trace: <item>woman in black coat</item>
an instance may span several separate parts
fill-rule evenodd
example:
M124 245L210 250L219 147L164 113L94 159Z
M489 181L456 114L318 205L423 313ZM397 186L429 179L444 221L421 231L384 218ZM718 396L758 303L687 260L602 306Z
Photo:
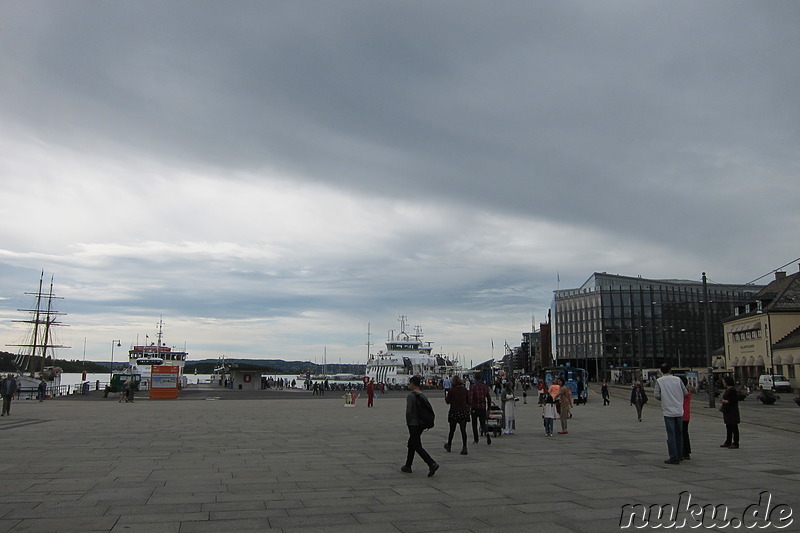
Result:
M738 405L738 396L734 387L735 382L732 376L725 376L724 381L726 389L722 397L722 404L720 408L723 414L723 417L726 428L726 440L720 447L732 449L739 449L739 431L738 426L740 422L740 417Z

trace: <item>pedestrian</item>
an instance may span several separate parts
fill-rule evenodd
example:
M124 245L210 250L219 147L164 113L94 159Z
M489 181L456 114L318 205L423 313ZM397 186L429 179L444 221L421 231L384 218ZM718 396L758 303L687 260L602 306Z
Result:
M544 379L540 379L537 384L538 398L538 405L542 406L545 402L547 394L546 385Z
M502 404L505 424L504 427L503 434L509 435L514 433L515 427L515 403L517 399L514 395L514 393L511 382L507 382L502 397Z
M689 393L680 378L671 374L671 365L665 363L661 367L662 376L656 380L654 388L654 397L661 402L667 436L669 459L665 460L665 464L679 464L683 456L683 407L684 399Z
M582 404L580 403L585 403L585 388L584 383L581 376L577 376L576 381L577 379L576 386L576 397L574 402L576 406Z
M560 421L562 430L557 433L559 434L568 434L568 420L571 415L571 408L573 404L571 389L565 385L564 378L559 378L559 389L555 399L560 407Z
M603 380L601 388L601 393L603 400L603 406L609 405L610 403L610 396L608 384L606 380Z
M369 408L373 407L374 399L374 379L370 379L367 385L367 389L368 399L367 407Z
M690 460L691 451L691 447L688 429L691 415L691 399L693 392L693 387L689 386L686 376L679 376L684 385L687 389L688 393L684 398L683 403L683 416L682 420L683 438L683 453L682 460Z
M453 385L452 386L453 381L451 380L450 376L446 376L443 381L443 387L445 395L446 396L448 392Z
M732 376L725 376L723 381L726 388L722 396L722 404L720 408L726 428L726 440L720 447L732 449L739 449L739 431L740 415L738 405L738 397L735 388L735 382Z
M543 401L542 406L542 413L545 435L547 437L552 437L554 429L554 420L557 414L556 410L555 401L548 393Z
M46 395L47 385L47 384L44 379L41 379L39 385L38 383L37 392L37 398L39 402L43 402Z
M444 447L448 453L451 451L451 446L457 424L460 429L462 440L462 446L461 455L468 455L466 425L470 418L470 396L460 376L454 376L445 396L445 401L450 407L448 415L449 429L448 439L447 443Z
M10 406L15 393L19 390L19 386L13 374L9 373L0 383L0 396L2 396L2 413L0 416L10 416Z
M641 382L637 381L634 385L631 392L631 397L630 401L631 405L635 406L636 408L638 420L640 423L642 420L642 412L644 405L648 402L648 398L642 386Z
M428 428L423 427L422 420L424 413L420 413L423 408L433 414L433 409L428 399L421 391L421 380L419 376L412 376L409 380L409 387L411 391L407 396L406 415L406 422L409 433L407 458L405 465L401 467L401 471L405 473L412 473L412 465L415 453L419 455L429 468L428 477L433 476L440 466L433 459L423 447L421 441L421 436L423 431Z
M487 445L491 445L491 437L486 426L486 420L487 414L491 405L491 393L487 385L484 383L482 374L476 373L474 377L475 381L469 390L470 396L470 404L472 412L472 426L474 443L479 443L478 422L480 425L481 435L486 435L487 441Z

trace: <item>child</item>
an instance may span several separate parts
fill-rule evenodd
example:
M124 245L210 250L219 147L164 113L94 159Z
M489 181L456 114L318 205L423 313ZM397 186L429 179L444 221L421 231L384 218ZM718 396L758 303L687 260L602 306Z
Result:
M553 437L554 420L557 414L554 399L548 394L544 400L542 413L542 417L544 421L545 435L549 437Z

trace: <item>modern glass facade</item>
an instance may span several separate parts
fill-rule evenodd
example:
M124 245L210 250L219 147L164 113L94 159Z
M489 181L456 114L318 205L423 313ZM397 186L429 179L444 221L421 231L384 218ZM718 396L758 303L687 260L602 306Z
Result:
M691 368L706 367L707 361L705 346L703 288L701 282L680 280L659 280L595 273L579 289L555 290L553 306L553 332L554 354L559 364L569 363L574 366L586 368L594 378L608 376L611 369L628 368L657 368L665 361L677 368ZM716 350L724 346L723 320L733 314L734 304L746 301L763 286L746 285L742 286L708 283L707 287L709 299L709 334L711 350Z

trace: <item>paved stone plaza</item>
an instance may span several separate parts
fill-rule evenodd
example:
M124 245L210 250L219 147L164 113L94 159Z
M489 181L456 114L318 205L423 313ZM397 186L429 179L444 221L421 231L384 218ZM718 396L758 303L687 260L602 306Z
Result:
M545 438L537 404L517 404L517 434L494 439L492 445L469 443L469 454L445 453L446 409L441 391L428 392L437 413L437 427L423 435L423 443L442 467L431 479L418 457L411 476L398 471L405 458L404 392L379 397L371 410L361 400L355 408L345 407L339 393L316 398L304 391L259 392L187 390L179 400L149 400L144 397L129 405L97 394L38 402L14 401L11 417L0 418L1 467L0 532L199 532L203 531L358 532L449 532L538 531L549 533L618 531L624 504L678 505L680 493L686 490L699 505L724 505L734 518L759 501L759 493L769 491L773 507L782 504L800 513L800 456L798 444L800 410L786 394L776 406L763 406L750 399L742 403L741 449L719 449L725 434L720 412L704 407L706 396L696 399L691 427L693 459L676 466L666 465L665 432L658 402L651 399L639 424L624 389L616 389L607 408L595 393L588 405L575 408L569 434ZM793 515L793 523L783 531L800 531L800 516ZM781 531L773 526L759 531Z

